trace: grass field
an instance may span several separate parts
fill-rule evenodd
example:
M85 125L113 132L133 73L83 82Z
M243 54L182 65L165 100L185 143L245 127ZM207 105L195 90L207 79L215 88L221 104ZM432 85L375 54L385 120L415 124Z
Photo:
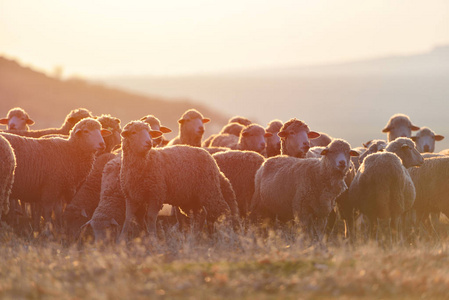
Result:
M167 230L155 243L136 239L130 246L122 245L105 246L88 244L81 247L77 245L68 247L58 243L16 236L3 225L0 242L0 299L7 299L320 299L447 299L449 290L449 261L448 240L437 243L418 243L416 247L398 247L385 252L374 243L354 248L338 241L329 243L327 247L312 247L304 241L300 234L282 231L271 231L262 235L251 229L243 234L236 234L221 225L213 237L195 236L191 234L182 234L176 229Z

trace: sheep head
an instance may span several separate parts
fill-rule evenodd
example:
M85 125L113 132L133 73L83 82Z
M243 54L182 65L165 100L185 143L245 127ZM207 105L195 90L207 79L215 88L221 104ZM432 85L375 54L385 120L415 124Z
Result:
M34 122L29 116L22 108L17 107L10 110L5 118L0 119L0 123L1 125L5 125L7 126L7 130L29 130L28 125L32 126Z
M108 130L101 128L101 123L96 120L92 118L85 118L77 123L73 128L70 133L69 140L78 140L78 144L82 145L84 149L88 149L93 152L100 151L104 151L105 145L103 137L106 137L112 133Z
M121 133L122 138L122 142L123 148L128 150L130 149L138 153L145 153L149 151L153 146L153 139L160 137L163 133L157 130L151 130L148 124L142 121L133 121L127 124L126 124Z
M304 158L306 154L310 147L309 139L319 138L320 134L316 132L310 130L306 123L303 122L294 118L284 124L278 134L281 140L281 154L300 158Z
M339 173L344 175L348 172L351 163L350 158L352 156L357 156L360 154L354 150L350 147L349 143L341 139L334 139L328 146L321 151L321 155L324 156L323 159L326 159L327 163L332 168Z
M421 128L412 124L410 119L407 115L401 114L394 114L389 120L386 126L381 132L388 134L388 141L390 142L394 140L399 137L404 137L411 138L411 131L416 131Z

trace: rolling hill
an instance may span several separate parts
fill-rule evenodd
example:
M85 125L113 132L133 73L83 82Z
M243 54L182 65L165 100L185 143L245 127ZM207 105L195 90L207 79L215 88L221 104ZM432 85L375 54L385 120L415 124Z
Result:
M31 68L23 66L15 61L0 57L0 117L5 116L8 110L13 107L19 106L25 109L36 122L32 128L36 129L50 127L59 127L70 110L80 107L84 107L92 111L94 115L109 114L120 118L123 125L132 120L138 119L147 114L153 114L159 118L163 124L175 130L169 137L174 137L178 127L177 121L184 111L190 108L196 108L213 121L206 126L206 130L212 132L219 130L230 116L219 113L202 104L198 104L184 98L169 99L152 95L140 95L134 92L128 92L79 79L62 80L48 76Z
M449 46L442 46L425 53L415 55L386 57L329 65L276 68L229 73L175 77L165 77L143 76L102 78L102 82L132 91L148 94L155 94L167 97L188 97L230 115L240 114L248 117L264 125L273 119L287 120L294 117L304 120L315 130L326 132L335 137L346 138L354 147L373 138L387 138L381 131L390 116L396 113L407 113L416 125L430 127L438 133L448 137L436 145L437 151L449 148L449 128L447 124L449 113Z

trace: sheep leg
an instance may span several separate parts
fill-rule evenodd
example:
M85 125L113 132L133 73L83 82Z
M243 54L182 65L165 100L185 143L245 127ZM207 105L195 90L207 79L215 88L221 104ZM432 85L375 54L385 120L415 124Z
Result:
M137 214L138 206L126 199L126 215L124 223L119 239L120 242L123 241L127 242L129 238L129 231L136 226L137 220Z
M155 202L150 202L147 208L146 216L145 221L145 225L147 234L152 238L156 238L157 234L156 224L157 220L158 212L162 209L162 205L159 205Z
M377 238L379 245L380 245L384 248L389 247L387 248L391 248L392 243L391 226L391 218L382 219L378 218L377 221L378 227L378 233Z

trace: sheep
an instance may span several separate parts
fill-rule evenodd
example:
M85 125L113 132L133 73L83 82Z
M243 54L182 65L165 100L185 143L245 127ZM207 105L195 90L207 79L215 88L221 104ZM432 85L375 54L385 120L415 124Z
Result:
M92 167L96 152L105 148L105 144L102 137L111 134L109 130L101 129L101 125L98 121L91 118L85 118L76 124L71 131L68 139L58 138L39 139L4 133L0 134L9 141L15 152L17 164L14 183L12 190L11 198L20 199L24 202L33 202L42 205L45 221L49 222L53 208L58 221L62 212L62 200L70 200L75 193L76 189L89 173Z
M218 136L212 140L211 145L213 147L227 147L234 150L243 150L252 151L260 153L265 150L266 143L265 138L268 138L272 136L272 133L266 132L262 126L255 124L251 124L243 129L239 137L229 134L223 134Z
M71 201L67 206L63 214L63 218L66 228L68 237L78 237L80 227L87 222L92 216L100 200L101 183L104 166L112 159L116 158L115 154L106 152L96 157L91 171L84 182L79 188Z
M2 125L6 125L8 130L12 132L17 130L20 131L27 131L29 130L29 126L33 125L35 123L29 116L23 108L17 107L9 110L7 114L6 118L4 118L0 119L0 124Z
M378 223L381 230L385 236L385 240L388 245L391 245L391 221L393 224L395 241L397 242L399 218L412 209L416 194L413 182L407 170L412 167L421 165L424 161L420 153L416 150L414 142L408 138L398 138L388 144L386 148L386 152L379 152L368 155L362 163L349 189L349 207L353 207L365 215L371 222L371 236L373 237L376 232L376 228L375 224ZM349 219L349 228L352 228L352 220ZM383 229L386 225L387 232Z
M179 135L170 141L167 145L180 145L178 144L188 145L196 147L201 147L201 143L202 137L204 133L204 124L210 122L210 118L204 118L201 113L194 109L189 109L184 113L178 121L179 125Z
M14 180L14 174L16 166L16 158L13 149L7 139L0 135L0 191L0 221L2 214L7 214L9 210L9 198L12 188Z
M370 146L359 156L357 168L358 169L360 165L367 156L374 153L380 152L385 150L388 144L387 143L385 140L371 140L369 144Z
M53 128L37 130L20 130L22 131L15 130L11 131L11 130L5 131L8 133L13 133L17 135L28 137L38 138L47 135L54 134L69 135L71 129L81 120L85 118L93 118L91 112L84 108L80 108L71 111L67 116L63 124L60 128Z
M435 133L434 131L427 127L423 127L418 131L417 131L416 135L410 138L415 142L417 148L420 153L426 153L424 152L433 153L435 150L435 143L436 141L440 141L444 139L444 136L436 134Z
M244 126L248 126L252 124L252 122L248 119L244 117L240 116L235 116L231 118L230 118L228 122L229 123L238 123Z
M424 221L424 225L430 225L428 221L429 214L438 214L442 212L447 216L449 216L449 187L448 183L449 179L449 157L441 157L425 158L423 164L418 168L413 168L409 170L410 175L414 183L416 191L416 199L413 207L416 212L416 218L419 223ZM430 231L434 230L431 226Z
M387 133L388 141L389 143L399 137L404 137L411 138L411 131L416 131L421 128L412 124L410 119L407 115L403 114L394 114L389 120L386 126L382 131L383 133Z
M156 230L156 217L164 202L179 207L185 212L193 211L194 215L205 214L209 225L223 215L231 216L231 208L224 198L222 191L223 182L220 171L215 161L209 153L203 149L184 145L180 145L157 148L152 148L152 138L156 138L163 134L159 131L152 131L147 124L140 121L132 121L125 126L122 132L122 155L120 175L121 188L126 198L126 218L120 236L120 240L127 240L130 230L136 220L139 225L143 225L143 219L146 219L146 232L153 235Z
M266 157L270 157L278 155L281 153L281 149L280 151L281 146L280 137L276 134L279 132L283 125L282 121L278 120L272 120L267 126L265 130L270 133L272 134L272 136L266 138Z
M105 144L105 148L103 152L104 153L109 153L116 149L120 145L121 139L120 135L121 131L120 123L120 119L113 117L109 115L101 115L100 117L96 118L100 123L103 129L109 130L111 133L111 135L103 137ZM97 155L100 154L99 152Z
M278 135L281 140L281 154L284 155L301 158L304 158L306 154L310 147L309 139L313 139L317 138L321 135L316 132L310 130L306 123L296 119L297 118L292 118L283 125Z
M265 160L264 156L252 151L231 150L226 152L220 152L212 155L221 170L230 181L234 190L239 212L241 217L246 217L249 211L249 207L251 203L251 199L254 192L254 179L257 171Z
M332 140L332 136L331 138L328 134L321 132L317 132L321 135L317 138L313 139L310 140L310 146L312 147L321 146L326 147Z
M153 130L157 130L162 132L163 133L171 133L172 131L171 129L165 126L162 126L160 120L154 116L152 115L143 116L140 120L145 122L151 126L149 127ZM164 136L159 137L161 138L154 139L154 147L160 147L165 146L170 142L164 138Z
M352 150L346 141L339 139L335 139L321 152L322 158L300 158L282 155L269 158L264 162L256 174L255 181L255 190L251 204L251 216L253 220L259 218L277 219L283 222L293 220L297 221L308 233L309 237L313 237L313 230L320 237L329 213L333 210L336 198L347 189L344 179L349 170L350 162L350 156L359 154Z
M235 135L235 136L239 137L241 132L245 127L245 126L235 122L233 123L229 123L224 126L218 134L213 134L208 137L202 144L202 147L210 147L211 145L212 140L216 137L223 134Z
M96 242L103 241L107 238L108 233L116 239L125 220L125 214L126 204L125 197L121 189L120 180L121 156L118 156L107 163L104 168L102 175L100 200L91 218L85 225L90 225L93 230Z

